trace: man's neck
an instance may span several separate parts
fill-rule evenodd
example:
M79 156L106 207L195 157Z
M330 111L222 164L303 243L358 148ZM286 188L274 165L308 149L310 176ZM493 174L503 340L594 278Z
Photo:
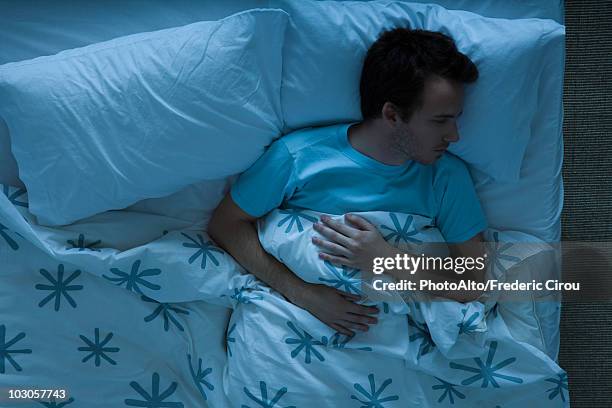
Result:
M348 142L354 149L371 158L387 165L403 165L406 161L405 155L393 149L391 141L391 135L388 130L384 128L384 125L377 120L372 120L352 125L348 130Z

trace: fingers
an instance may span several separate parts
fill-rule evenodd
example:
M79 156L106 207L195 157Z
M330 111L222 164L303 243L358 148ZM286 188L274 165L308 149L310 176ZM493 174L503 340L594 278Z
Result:
M350 223L363 230L369 231L376 230L376 227L368 221L362 217L352 214L346 214L345 217Z
M324 224L330 228L347 237L353 237L360 231L355 228L344 223L344 222L332 219L332 218L326 215L323 215L320 217Z
M378 319L374 317L356 314L350 313L350 312L346 314L346 318L339 323L347 328L362 331L369 331L369 325L378 324Z
M332 323L328 325L334 330L344 335L351 337L355 335L355 333L354 332L339 324L335 323Z
M317 232L329 240L346 248L350 247L350 238L340 233L326 225L320 223L316 223L312 226Z
M352 313L348 312L345 319L354 323L358 323L364 325L371 325L376 324L378 323L378 319L376 317L357 314Z
M344 326L348 328L365 332L369 330L369 327L365 324L358 323L346 320L344 320L340 323Z
M374 324L378 324L378 319L370 315L380 313L377 307L360 305L353 302L360 299L360 296L346 292L336 290L338 294L344 297L347 302L349 302L344 309L346 311L343 315L339 324L348 329L363 331L368 331L369 329L368 325Z
M319 247L325 250L331 255L334 255L346 257L350 256L349 251L345 248L335 243L321 239L316 237L312 237L312 242Z
M343 265L353 267L355 266L354 262L348 259L348 258L332 255L325 253L319 253L319 258L323 260L328 261L335 265L339 266Z
M354 302L348 312L359 315L368 315L377 314L380 312L378 308L373 306L369 306L361 305L355 303Z
M366 315L379 314L380 312L379 308L375 306L371 306L361 305L353 302L356 302L362 299L362 295L354 294L336 289L336 292L346 300L350 302L347 309L348 313L351 313L357 315Z

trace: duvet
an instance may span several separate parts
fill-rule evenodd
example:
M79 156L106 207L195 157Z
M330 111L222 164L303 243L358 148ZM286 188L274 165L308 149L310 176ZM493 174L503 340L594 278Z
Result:
M394 292L370 302L380 305L379 323L368 332L349 338L334 332L307 312L296 307L248 273L204 234L184 221L162 216L124 211L109 211L64 227L41 227L29 211L26 191L10 186L0 186L0 373L1 406L94 407L123 406L170 407L370 407L517 406L568 407L567 374L555 363L544 321L553 319L559 306L551 301L549 316L535 313L534 301L508 302L496 294L488 294L483 301L464 303L448 301L424 302ZM358 294L366 286L358 270L334 266L318 259L311 243L312 225L320 213L279 208L260 221L258 228L262 246L305 280L329 285ZM410 214L375 212L361 214L379 227L382 234L394 245L427 243L440 238L428 219ZM549 250L545 244L530 247L532 252L512 243L523 239L520 233L490 230L486 238L499 243L490 275L508 280L522 262L540 252ZM10 399L6 389L65 389L66 398Z

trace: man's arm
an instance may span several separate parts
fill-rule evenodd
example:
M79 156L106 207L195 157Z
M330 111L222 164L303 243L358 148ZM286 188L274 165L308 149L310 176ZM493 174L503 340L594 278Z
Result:
M304 282L290 271L289 269L266 252L260 244L255 224L257 218L248 214L236 205L228 193L215 210L209 223L208 230L209 235L239 263L247 270L274 289L281 293L291 300L297 296Z
M257 219L244 211L236 204L228 193L215 210L209 223L208 232L210 236L248 271L277 291L284 295L289 301L307 310L320 320L339 332L351 336L355 334L349 329L367 330L369 325L377 322L376 318L367 315L378 313L378 309L353 303L360 298L324 285L317 285L304 282L274 257L266 252L259 241L255 223Z

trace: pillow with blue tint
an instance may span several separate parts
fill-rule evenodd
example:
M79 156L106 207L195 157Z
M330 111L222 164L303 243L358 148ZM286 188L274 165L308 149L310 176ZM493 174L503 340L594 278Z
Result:
M518 181L523 155L531 134L531 126L538 107L538 83L547 79L542 76L544 51L564 35L564 27L551 20L530 19L512 20L488 18L465 11L450 11L436 5L415 4L395 1L349 2L295 0L271 0L271 5L287 10L291 17L284 45L283 63L282 101L286 130L307 126L361 120L359 86L362 63L368 48L384 30L399 27L416 28L443 32L455 40L459 50L469 56L479 69L480 77L476 83L466 86L464 113L459 121L460 141L452 146L449 150L477 169L498 180Z
M20 175L28 190L31 210L42 224L53 225L66 224L106 210L123 208L141 199L166 196L198 181L220 178L246 170L281 131L280 87L282 63L282 48L288 16L281 10L251 10L216 21L195 23L181 27L132 35L49 56L0 66L0 113L7 122Z

